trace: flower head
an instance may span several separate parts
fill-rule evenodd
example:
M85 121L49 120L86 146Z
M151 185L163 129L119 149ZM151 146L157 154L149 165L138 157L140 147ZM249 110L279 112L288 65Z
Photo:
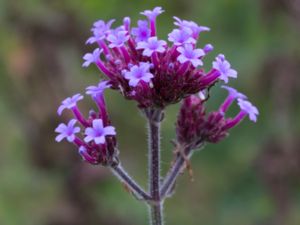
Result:
M92 127L90 127L86 128L85 133L86 137L84 139L85 143L86 142L94 141L97 144L104 144L105 142L105 137L109 135L116 135L115 128L112 126L107 126L105 127L104 128L102 119L95 119L94 121L93 119Z
M80 132L80 128L78 127L74 127L75 123L76 125L76 121L75 119L71 119L68 123L67 125L63 123L60 124L55 130L55 132L60 133L56 136L55 140L58 142L62 141L65 137L69 142L73 142L75 139L75 134Z
M62 103L59 107L57 111L58 115L61 115L64 109L71 109L76 106L77 102L83 99L83 96L80 94L76 94L71 97L69 97L62 101Z
M180 63L191 62L194 67L201 66L203 65L203 63L201 59L199 59L200 57L205 55L204 51L201 49L194 49L192 44L187 44L182 47L178 47L177 50L180 54L181 53L177 58L177 59Z
M98 61L103 50L101 48L101 50L98 48L97 48L92 52L94 53L86 53L83 57L83 58L85 61L82 65L83 67L87 67L92 63L96 63Z
M86 88L86 94L91 95L93 97L100 95L102 95L105 89L110 88L111 86L108 81L103 81L99 82L97 86L90 86Z
M213 63L213 68L208 72L198 66L203 66L203 57L214 49L211 44L197 44L199 33L211 30L192 21L182 20L174 16L176 27L168 35L168 42L157 37L156 17L165 11L160 7L156 7L152 10L146 10L140 14L147 16L147 20L138 20L137 26L132 28L131 19L125 16L121 25L113 29L111 27L115 20L105 21L99 20L94 23L91 30L93 34L87 41L88 44L96 43L99 47L92 52L84 55L82 67L88 67L92 62L106 76L106 80L86 88L86 94L91 96L97 107L97 111L91 110L87 116L82 114L77 104L84 96L77 94L64 100L57 111L60 116L65 109L70 109L75 119L70 120L67 124L61 124L54 130L58 133L55 140L59 142L64 139L75 144L79 148L79 152L83 159L92 164L100 164L104 166L111 166L115 169L119 162L115 127L111 125L104 94L105 89L110 88L118 91L127 99L136 101L139 107L152 122L158 122L161 118L157 113L156 109L163 110L169 105L182 102L176 126L176 144L185 148L187 155L193 150L201 146L206 142L215 143L227 137L229 129L233 128L249 115L250 120L255 122L259 113L256 107L247 101L247 97L233 88L226 86L221 86L228 91L228 95L217 110L207 114L205 104L209 99L211 87L220 79L227 83L230 77L237 78L237 73L222 54L218 55ZM233 117L226 118L226 112L236 100L241 110ZM79 136L80 127L85 127ZM76 120L81 125L76 127ZM199 49L195 46L204 46Z
M128 33L127 31L120 29L119 31L115 32L112 33L108 35L107 40L110 42L109 47L111 48L118 47L122 47L129 38Z
M130 68L130 71L125 71L124 73L124 77L129 80L129 85L133 87L136 87L140 81L145 81L143 82L149 83L151 79L152 78L154 77L152 73L149 72L150 68L150 64L148 63L140 63L139 65L135 65Z
M146 16L149 20L153 20L159 15L165 11L161 9L163 8L161 7L156 7L152 10L146 10L142 12L141 13L141 14Z
M148 26L148 22L144 20L139 20L138 23L138 27L132 28L132 32L131 32L136 38L134 39L138 42L143 41L147 41L147 40L150 36L150 32L151 32Z
M258 121L257 120L257 116L259 115L258 109L248 101L243 99L238 99L238 104L240 107L241 111L248 114L250 120L254 122Z
M191 30L187 29L183 29L179 30L180 29L174 29L170 34L169 32L168 39L169 41L174 43L174 45L192 44L195 44L196 42L196 41L191 35Z
M138 42L137 49L144 49L143 54L145 56L151 56L153 52L157 52L162 53L166 50L165 45L167 44L166 41L162 40L158 40L157 37L151 37L146 41Z
M229 77L236 78L237 78L237 71L233 69L231 69L231 67L230 63L226 60L224 55L223 54L219 54L216 58L216 59L213 63L213 68L219 71L221 75L220 75L219 79L223 80L226 83L228 83L229 79Z

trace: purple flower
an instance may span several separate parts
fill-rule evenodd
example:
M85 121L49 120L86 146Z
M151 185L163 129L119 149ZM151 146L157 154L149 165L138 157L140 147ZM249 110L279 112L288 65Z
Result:
M106 33L101 30L97 29L96 28L93 32L93 36L91 36L91 37L87 39L86 44L92 44L96 42L104 39L106 35Z
M57 111L58 115L61 115L64 109L71 109L76 106L77 102L83 99L83 96L80 94L76 94L71 97L69 97L62 101L62 103L59 107Z
M224 55L223 54L219 54L216 58L216 59L213 63L213 68L219 71L221 74L219 78L220 79L224 81L226 83L228 83L229 77L236 78L237 78L237 71L233 69L231 69L231 67L230 63L226 60Z
M248 97L243 94L239 92L235 89L231 87L223 85L221 87L225 89L229 92L229 96L232 98L237 99L237 98L242 99L248 99L246 98Z
M87 67L92 63L96 63L98 61L103 50L101 48L101 50L98 48L97 48L92 52L94 53L86 53L83 57L83 58L85 61L82 65L83 67Z
M155 20L155 18L159 15L165 11L161 9L163 8L161 7L156 7L152 10L146 10L142 12L141 13L141 14L146 16L149 20Z
M102 20L99 20L93 23L93 27L92 30L96 29L100 29L104 31L108 31L113 23L115 22L115 19L113 19L109 20L106 24L106 22Z
M105 127L104 128L102 119L94 119L92 123L92 128L90 127L86 128L85 133L86 137L84 139L85 142L89 142L93 140L97 144L104 144L105 142L105 136L112 135L116 135L115 128L112 126L107 126Z
M247 97L243 94L239 92L235 89L231 87L227 86L222 86L222 88L226 89L228 92L229 93L227 97L223 103L220 107L219 111L223 113L225 113L229 108L236 98L237 99L247 99Z
M248 101L243 99L238 99L238 104L240 107L241 111L247 114L248 114L250 120L254 122L258 121L257 120L257 115L259 115L258 109L254 106Z
M151 30L150 35L152 36L156 36L156 17L163 12L165 11L160 7L155 7L152 11L150 10L146 10L143 12L141 12L141 14L146 16L148 19L150 23L150 32Z
M144 49L143 54L145 56L151 56L153 52L157 52L162 53L167 49L165 49L166 41L162 40L158 40L157 37L150 37L147 41L139 42L138 41L137 48L138 49Z
M206 31L210 31L210 28L204 26L200 26L196 24L196 23L192 21L182 20L179 18L174 16L173 18L177 21L173 23L176 25L181 29L190 29L192 32L194 38L197 38L200 32Z
M129 80L129 85L133 87L136 87L141 80L147 83L149 83L151 79L152 78L154 77L152 73L149 72L150 66L150 64L148 63L143 63L143 62L138 65L140 66L135 65L130 68L130 71L125 71L124 73L124 77Z
M98 86L90 86L86 88L86 94L91 95L93 97L100 95L102 95L105 89L110 88L111 86L108 81L102 81L98 83Z
M196 42L196 40L195 39L191 37L191 31L187 29L181 29L183 30L175 29L170 33L168 35L168 39L169 41L174 43L174 45L179 45L188 44L195 44Z
M183 64L183 63L187 62L191 62L194 67L201 66L203 65L203 63L201 59L198 58L205 55L205 54L203 50L201 49L194 49L192 44L187 44L183 46L185 47L178 47L177 50L180 54L181 53L177 58L178 61Z
M112 32L112 33L108 35L107 40L110 42L109 47L111 48L118 47L122 47L124 44L129 38L128 32L121 29L122 30L120 30L116 32Z
M78 127L74 127L76 120L75 119L71 119L67 125L63 123L60 124L55 130L55 132L60 133L56 136L55 140L58 142L61 142L65 137L69 142L73 142L75 139L75 134L80 132L80 128Z
M150 32L151 32L148 26L148 22L144 20L139 20L138 23L138 27L132 28L132 35L136 36L136 39L134 39L138 42L142 41L146 41L150 36Z
M96 21L93 25L93 28L91 29L93 33L93 36L89 38L86 42L86 44L92 44L100 40L103 40L106 36L107 32L109 31L112 24L115 20L113 19L105 23L105 21L101 20Z

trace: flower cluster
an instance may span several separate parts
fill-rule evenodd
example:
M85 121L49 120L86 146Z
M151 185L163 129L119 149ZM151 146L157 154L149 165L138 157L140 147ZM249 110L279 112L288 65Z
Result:
M145 202L150 207L151 224L163 225L163 216L162 212L164 200L172 195L177 178L185 168L192 174L189 160L196 149L207 143L216 143L227 137L230 129L234 127L248 116L251 121L256 122L259 113L256 107L250 103L245 95L228 86L221 87L228 91L228 95L216 111L207 112L205 105L209 98L213 86L219 81L227 84L231 78L237 78L237 71L233 69L223 54L217 54L209 70L205 71L203 58L213 50L213 45L204 43L201 48L197 43L201 33L209 31L208 27L200 26L193 22L174 17L175 28L168 34L167 40L163 40L157 36L156 18L164 12L161 7L156 7L152 10L147 10L141 13L147 19L138 21L136 26L132 27L130 17L124 17L122 26L113 27L114 19L107 22L100 20L95 22L91 30L93 34L85 43L98 45L93 52L84 55L83 68L94 64L106 78L97 85L87 87L86 92L97 105L98 111L91 110L86 118L77 105L83 98L82 94L77 94L62 101L57 111L60 116L65 110L70 110L74 116L67 124L61 123L56 129L57 135L55 141L59 142L64 139L74 144L78 149L79 153L84 160L92 164L98 164L109 167L123 184L127 191L133 194L136 198ZM148 123L149 140L148 155L148 178L149 188L146 192L126 171L119 160L117 147L116 130L112 125L107 112L104 95L106 89L117 90L127 99L136 101L139 108L143 113ZM181 101L181 105L176 124L176 137L174 159L166 175L162 178L161 173L160 125L164 117L164 110L167 106ZM235 101L241 110L233 117L229 117L227 112Z
M178 143L195 148L204 142L218 142L228 135L228 130L235 126L248 115L250 119L255 122L258 114L257 108L250 103L245 96L232 88L223 86L230 93L224 102L216 112L206 113L205 106L206 99L204 95L217 81L229 82L229 78L237 78L237 71L233 69L223 54L218 54L213 62L210 70L206 72L203 67L203 58L214 49L211 44L206 44L200 49L197 44L201 32L210 31L208 27L200 26L193 22L174 17L176 27L168 34L168 40L163 40L158 37L156 23L157 16L164 12L161 7L156 7L152 10L147 10L141 13L147 19L138 21L136 27L131 27L131 21L129 17L125 17L122 25L112 28L114 19L107 22L100 20L95 22L91 30L93 35L87 40L86 44L97 44L97 48L92 53L88 53L83 56L84 61L82 66L87 67L93 64L104 74L106 79L95 86L88 87L86 93L91 96L98 106L99 112L91 111L88 118L84 117L77 106L77 102L83 99L82 95L78 94L64 100L58 110L60 116L65 109L71 110L75 117L66 124L60 124L55 131L59 133L56 140L60 141L65 138L79 147L79 152L85 160L93 164L110 164L117 160L115 129L111 124L107 114L103 93L105 89L117 90L127 99L134 100L138 103L138 107L145 112L150 109L158 109L163 110L166 106L182 101L182 105L178 117L176 129ZM230 106L236 99L241 110L235 118L225 118L225 114ZM81 128L76 123L81 125L84 130L79 138Z
M88 118L85 118L77 106L77 102L83 99L83 95L77 94L73 96L65 99L59 107L57 112L60 116L64 110L68 109L72 111L75 118L70 120L67 124L61 123L55 130L58 134L55 141L59 142L65 139L69 142L73 143L78 147L79 153L84 160L92 164L96 164L109 165L115 162L117 154L116 147L116 139L115 137L116 133L115 129L111 124L107 113L106 106L103 94L105 89L110 87L107 81L102 81L96 86L87 87L86 94L91 96L98 107L99 113L91 110ZM80 135L81 128L85 130Z
M178 117L176 126L177 140L181 145L189 146L190 148L194 149L204 142L210 142L215 143L220 141L228 135L228 130L232 128L238 124L248 115L251 121L256 122L258 113L257 108L250 103L245 95L230 87L226 86L221 86L228 91L228 95L217 111L206 114L205 104L206 100L202 95L196 96L197 95L192 95L184 99ZM225 118L225 114L231 105L236 99L240 108L240 112L233 118Z
M212 44L207 44L202 48L197 48L197 43L200 33L211 30L208 27L200 26L191 21L182 20L174 16L176 28L171 31L168 36L168 42L158 38L156 23L157 16L164 12L161 7L156 7L152 10L146 10L140 14L146 16L147 20L139 20L136 27L131 27L131 18L125 17L122 25L112 29L111 27L115 20L111 20L107 22L100 20L94 23L92 28L93 36L87 40L88 45L96 43L99 46L91 53L84 55L84 61L83 66L86 67L93 63L106 77L112 89L118 90L123 94L125 98L137 101L140 108L158 107L163 108L170 104L176 103L188 96L199 92L208 88L220 79L227 83L229 78L236 78L237 72L230 67L230 63L225 59L224 55L220 54L213 63L212 69L206 73L203 68L203 59L213 48Z

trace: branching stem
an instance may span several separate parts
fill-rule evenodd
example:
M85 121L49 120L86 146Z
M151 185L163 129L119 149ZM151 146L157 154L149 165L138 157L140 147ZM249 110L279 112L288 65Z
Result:
M190 159L189 158L191 157L192 153L192 151L188 148L184 150L184 153L186 157L185 159L181 154L178 154L178 155L173 165L170 169L165 178L162 185L160 192L161 197L163 198L167 197L174 186L177 178L182 171L185 166L186 158Z
M121 165L120 163L112 167L111 168L113 172L129 190L137 199L147 201L151 200L151 196L150 196L134 181L128 174Z
M182 152L177 154L175 161L163 181L162 186L160 190L160 195L162 199L164 199L170 195L170 193L173 189L176 181L178 177L183 170L187 165L188 162L186 161L190 159L194 151L193 148L189 147L183 147L185 148L181 150ZM198 148L203 148L204 143L198 145Z

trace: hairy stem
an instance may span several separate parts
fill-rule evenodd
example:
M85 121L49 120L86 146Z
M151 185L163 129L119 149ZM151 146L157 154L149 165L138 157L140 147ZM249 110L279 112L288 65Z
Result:
M148 119L149 133L149 172L149 189L153 204L150 205L151 225L163 225L162 205L163 203L160 196L160 125L162 118L162 111L159 109L149 109L146 115Z
M120 163L116 165L115 165L112 167L111 168L113 172L121 181L128 189L137 199L142 200L148 201L151 200L151 196L150 196L134 181L128 174L120 164Z
M199 150L203 149L205 143L203 142L197 142L199 143L195 143L192 145L183 147L179 147L179 151L180 151L177 155L176 159L166 176L161 187L160 192L161 199L164 199L169 196L173 189L176 181L178 177L183 170L185 166L188 166L186 164L191 157L194 151L194 149L199 148Z
M191 157L192 153L193 152L189 149L191 148L187 148L183 151L183 155L184 153L186 157L185 159L182 154L178 154L178 155L173 165L170 169L165 178L162 185L160 192L161 197L164 198L168 195L174 186L176 180L185 165L186 159L188 159Z
M150 212L151 220L150 224L153 225L162 225L164 224L163 215L163 202L159 202L161 203L157 203L157 205L151 205L150 208Z

